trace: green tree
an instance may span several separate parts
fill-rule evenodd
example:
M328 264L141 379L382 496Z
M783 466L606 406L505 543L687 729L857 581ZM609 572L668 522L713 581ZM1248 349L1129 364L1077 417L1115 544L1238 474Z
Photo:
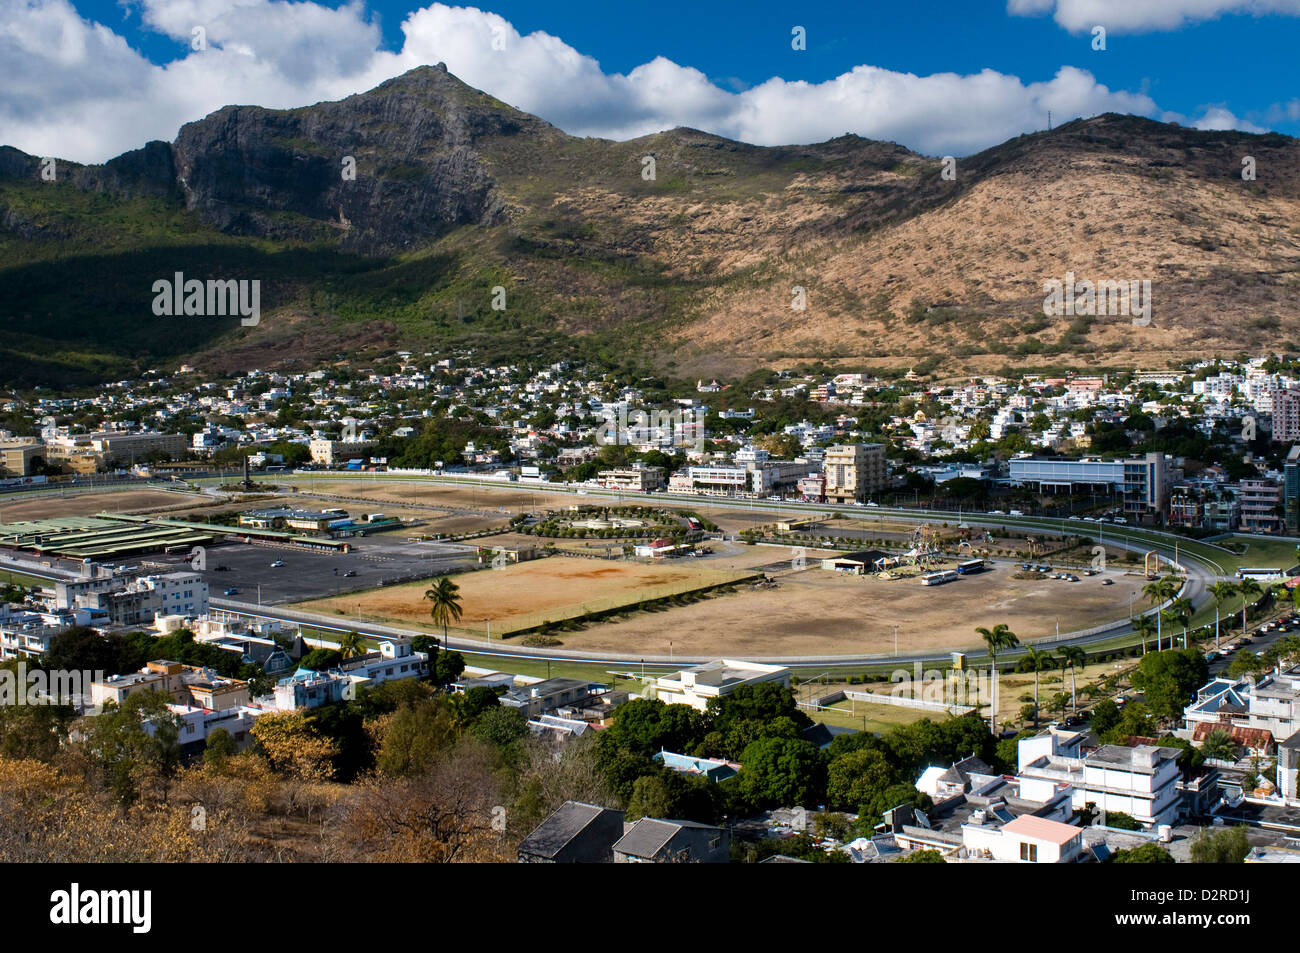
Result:
M421 775L441 753L449 749L455 743L457 732L453 714L441 699L430 698L413 704L405 703L393 714L383 735L376 761L376 765L380 772L391 777L411 777Z
M343 660L366 655L368 650L363 637L357 631L348 631L339 639L338 650Z
M225 728L218 727L208 734L203 756L205 763L216 766L222 766L229 757L233 756L237 751L237 743Z
M1158 844L1148 843L1132 849L1121 849L1115 852L1112 858L1112 863L1150 863L1171 864L1176 862L1169 852Z
M1181 587L1181 583L1176 576L1167 575L1144 585L1142 592L1154 606L1160 606L1174 597ZM1161 649L1161 630L1158 626L1157 633L1157 650ZM1163 621L1159 617L1157 621Z
M1216 607L1221 610L1224 604L1238 594L1238 588L1232 581L1222 580L1213 584L1208 588L1215 601ZM1218 630L1216 617L1216 650L1218 647Z
M458 679L465 669L466 663L461 653L456 651L440 651L437 656L431 673L435 682L440 685L446 685Z
M447 575L438 579L437 583L425 592L423 598L431 603L430 613L434 623L443 627L444 631L443 648L447 646L447 630L450 623L460 620L463 611L459 594L459 587Z
M1077 711L1077 669L1084 666L1086 662L1086 652L1082 647L1073 645L1061 646L1060 653L1063 665L1069 668L1071 679L1071 711Z
M825 763L821 752L808 741L785 738L764 738L753 742L745 749L741 761L743 768L739 778L741 792L753 807L803 806L812 808L825 793Z
M1019 640L1007 625L999 623L991 629L980 627L975 630L985 642L990 660L991 677L996 681L997 675L996 661L998 653L1004 649L1009 649L1019 645ZM996 733L997 712L990 706L990 733Z
M1037 727L1039 722L1040 700L1039 690L1040 686L1040 674L1047 665L1047 654L1031 645L1026 647L1023 663L1034 675L1033 720L1034 726Z
M649 774L636 779L633 785L632 795L627 804L626 818L629 822L643 817L660 818L670 818L673 813L673 799L667 783L661 775Z
M486 710L500 705L500 700L495 690L485 685L481 685L470 688L464 693L462 706L464 717L471 722Z
M924 849L920 850L916 850L901 858L896 862L901 863L938 863L942 864L946 863L939 851L931 849Z
M1170 649L1145 655L1131 677L1133 686L1144 693L1146 706L1158 717L1172 720L1181 717L1184 707L1208 678L1208 665L1200 651L1193 649Z
M1200 750L1203 757L1209 759L1228 761L1235 761L1237 747L1227 730L1220 728L1215 728L1208 733L1202 742Z
M327 671L338 667L343 659L342 653L335 649L318 648L307 653L300 658L299 667L314 671Z
M873 801L890 786L901 779L891 766L885 754L880 750L865 748L846 753L831 760L828 768L827 801L831 808L856 811L860 805Z
M1193 840L1190 849L1190 858L1193 863L1235 864L1243 862L1251 847L1244 824L1215 831L1206 828Z
M1109 732L1118 724L1121 717L1119 713L1119 707L1111 698L1103 698L1092 707L1092 730L1099 738Z
M470 729L472 735L503 750L528 735L528 726L527 716L523 709L500 706L486 709L479 716Z
M124 806L137 800L146 784L156 782L160 784L164 800L171 780L180 764L180 718L168 708L172 698L162 692L151 690L128 695L119 706L107 705L104 712L89 719L89 729L84 740L84 749L106 785Z
M1135 632L1140 636L1142 644L1142 654L1146 654L1147 641L1155 636L1157 629L1156 623L1151 616L1143 614L1131 620Z

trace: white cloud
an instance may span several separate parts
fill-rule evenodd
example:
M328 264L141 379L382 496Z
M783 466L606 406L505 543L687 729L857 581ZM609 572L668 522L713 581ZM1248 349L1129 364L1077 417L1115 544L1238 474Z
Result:
M291 108L361 92L418 65L442 62L463 81L574 134L623 139L685 125L763 145L822 141L847 132L895 141L931 155L963 155L1044 126L1049 109L1056 123L1109 110L1157 116L1157 104L1143 92L1111 91L1086 71L1065 66L1050 80L1031 83L991 70L969 75L946 73L921 76L862 65L821 84L775 78L741 91L722 88L698 70L658 57L624 74L606 74L597 61L540 30L523 37L505 18L475 8L434 5L412 12L402 24L403 42L399 50L382 50L379 25L360 0L332 9L315 3L278 0L134 0L146 26L177 41L178 58L162 66L151 64L110 28L81 18L67 0L0 0L0 141L35 154L98 162L154 139L173 139L180 125L232 103ZM1218 108L1201 119L1211 129L1235 117ZM195 26L205 30L207 50L189 49ZM1043 0L1011 0L1025 9Z
M1262 133L1268 131L1248 121L1237 117L1225 107L1220 105L1214 105L1206 108L1204 115L1200 118L1191 122L1192 126L1199 130L1233 130L1254 133Z
M1214 19L1226 14L1241 14L1257 16L1274 14L1300 16L1300 0L1007 0L1007 12L1012 15L1033 16L1052 13L1057 24L1073 33L1089 32L1095 24L1103 26L1111 33L1135 33L1175 30L1189 24Z

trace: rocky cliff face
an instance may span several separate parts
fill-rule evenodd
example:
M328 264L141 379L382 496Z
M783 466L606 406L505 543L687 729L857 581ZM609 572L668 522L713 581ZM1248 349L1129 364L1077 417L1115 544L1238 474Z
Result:
M501 221L506 209L478 147L481 141L546 127L540 120L500 108L438 67L415 70L366 94L299 110L279 111L233 105L182 128L172 150L176 182L187 204L205 222L227 232L278 238L314 238L336 232L345 246L366 251L394 250L428 241L460 225L492 225Z
M154 142L95 167L61 163L79 189L128 198L177 198L204 223L225 233L276 239L337 239L342 247L366 253L391 252L430 241L461 225L497 225L507 212L480 146L517 135L545 139L564 135L538 119L516 111L463 84L440 66L416 69L364 94L296 110L272 110L249 106L229 106L181 128L175 143ZM0 150L0 179L37 178L40 159L6 148Z

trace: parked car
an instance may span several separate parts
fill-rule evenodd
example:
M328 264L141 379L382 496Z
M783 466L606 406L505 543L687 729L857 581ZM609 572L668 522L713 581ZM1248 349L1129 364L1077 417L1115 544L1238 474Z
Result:
M216 567L216 572L230 572L230 567L225 564L226 563L222 563Z
M357 576L356 570L349 570L344 573L344 577L353 577Z
M284 561L280 559L277 559L270 564L270 568L280 568L284 566Z
M225 591L225 595L230 596L235 596L239 595L239 590L234 587L235 586L231 586Z
M1101 580L1101 584L1105 586L1109 586L1114 584L1113 579L1108 578Z

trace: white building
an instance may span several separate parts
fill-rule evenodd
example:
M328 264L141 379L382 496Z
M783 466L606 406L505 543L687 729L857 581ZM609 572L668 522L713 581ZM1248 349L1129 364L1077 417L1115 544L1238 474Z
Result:
M1024 785L1036 781L1058 785L1067 784L1073 788L1073 806L1080 809L1091 803L1098 812L1124 812L1146 828L1173 824L1178 817L1180 796L1177 784L1180 774L1177 764L1180 749L1148 745L1130 747L1107 745L1085 753L1081 749L1082 733L1051 731L1020 741L1018 747L1019 777Z
M1072 863L1077 861L1082 851L1083 829L1057 821L1031 815L1021 815L999 827L971 824L963 825L963 845L969 854L1003 862L1046 863Z
M718 659L660 677L655 682L655 697L668 704L686 704L699 710L706 710L708 700L729 695L742 685L754 685L774 681L788 688L790 683L790 670L786 667L725 659Z

